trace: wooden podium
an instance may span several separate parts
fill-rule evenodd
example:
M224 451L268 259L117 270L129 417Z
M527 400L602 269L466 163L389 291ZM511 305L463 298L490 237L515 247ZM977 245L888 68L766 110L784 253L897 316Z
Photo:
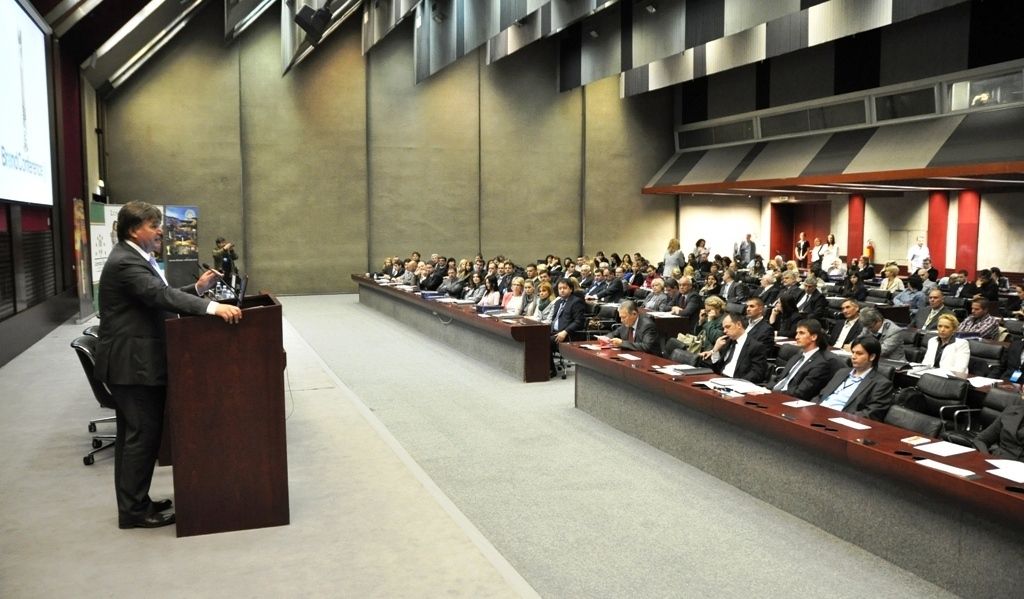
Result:
M243 319L232 326L217 317L184 317L166 321L168 382L165 430L173 465L174 499L178 537L289 524L289 515L283 370L286 364L282 338L282 306L271 294L246 297L242 303Z

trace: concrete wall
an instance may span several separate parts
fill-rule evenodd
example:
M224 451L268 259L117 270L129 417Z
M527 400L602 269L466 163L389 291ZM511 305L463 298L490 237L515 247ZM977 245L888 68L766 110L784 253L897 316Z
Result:
M309 293L353 290L347 274L377 266L386 255L436 252L459 257L502 253L521 263L551 253L638 251L660 257L665 241L675 234L675 198L641 196L641 186L672 153L672 92L668 90L628 100L618 99L618 78L609 78L582 89L559 94L557 40L542 41L488 67L479 48L417 86L414 81L412 18L390 34L366 56L361 56L358 18L343 26L303 63L281 78L279 16L271 10L235 43L223 44L220 10L208 7L154 60L103 103L107 114L108 187L116 203L138 198L158 203L192 203L201 207L200 255L208 261L218 234L235 240L254 287L281 293Z

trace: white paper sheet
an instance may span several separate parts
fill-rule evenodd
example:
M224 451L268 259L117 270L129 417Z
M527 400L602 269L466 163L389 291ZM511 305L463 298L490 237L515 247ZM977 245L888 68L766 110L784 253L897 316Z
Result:
M1024 483L1024 471L1008 469L998 468L997 469L989 470L987 472L994 475L1011 481L1017 483Z
M783 402L782 406L783 405L795 408L801 408L816 405L815 403L803 400L794 400L792 401Z
M836 417L834 418L829 418L829 421L833 422L840 425L859 430L867 430L871 428L870 426L860 423L841 417Z
M990 378L978 376L968 378L968 382L970 383L972 387L979 388L992 385L1001 382L1001 379Z
M582 344L580 347L592 350L600 350L601 346L600 345L592 344Z
M623 353L619 355L619 357L626 360L637 361L641 360L641 358L637 356L630 354Z
M682 316L668 312L647 312L647 316L648 315L654 318L660 318L658 319L667 318L679 318Z
M944 441L938 441L938 442L917 446L916 449L940 456L945 457L977 451L972 448Z
M916 461L919 464L931 468L949 473L957 476L964 477L976 474L972 471L952 466L936 461L928 459Z

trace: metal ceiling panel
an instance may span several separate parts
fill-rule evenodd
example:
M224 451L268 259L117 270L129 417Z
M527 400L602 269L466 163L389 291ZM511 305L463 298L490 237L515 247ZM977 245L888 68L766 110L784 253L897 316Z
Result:
M238 36L261 15L273 6L277 0L224 0L225 39L232 40Z
M843 172L847 173L868 172L878 172L921 168L926 167L963 119L964 115L952 116L892 125L880 127Z
M742 144L735 146L708 150L680 182L681 185L689 185L705 183L718 183L724 181L742 161L753 144Z
M746 169L741 174L742 179L749 180L797 177L804 171L830 138L832 134L820 134L810 136L786 139L768 142L764 148Z

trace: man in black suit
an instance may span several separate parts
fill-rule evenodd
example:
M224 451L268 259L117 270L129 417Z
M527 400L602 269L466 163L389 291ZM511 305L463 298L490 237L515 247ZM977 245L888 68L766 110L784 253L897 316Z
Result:
M599 268L594 271L591 286L583 288L585 291L585 296L589 299L596 300L599 294L603 292L608 287L608 281L605 280L604 274L602 269Z
M1024 460L1024 404L1016 403L1005 408L998 418L981 432L976 438L976 444L992 455L1014 459L1019 461Z
M673 304L670 310L673 314L677 314L685 318L696 319L702 306L702 302L698 293L693 287L692 277L684 276L678 280L678 287L679 293L673 297Z
M860 314L860 306L854 299L847 299L841 304L841 309L844 319L841 326L837 322L833 327L828 340L829 347L838 349L842 349L849 345L862 334L863 328L859 318Z
M825 343L825 334L819 321L813 319L801 320L797 325L795 339L802 352L790 358L772 386L772 390L805 400L809 400L817 395L829 380L832 374L832 369Z
M765 303L758 297L752 297L746 300L746 315L748 322L746 329L748 336L756 340L770 350L774 345L775 332L765 317L764 319Z
M651 317L640 314L636 303L631 300L625 300L620 305L618 311L621 324L617 325L610 336L612 346L630 350L640 351L660 356L660 344L656 327Z
M580 279L579 277L579 285L581 289L588 290L594 284L595 280L592 270L589 264L583 264L579 266Z
M1003 352L1002 359L1002 364L1003 372L1001 378L1017 383L1024 383L1024 340L1016 340Z
M497 288L503 296L506 292L510 290L513 277L514 266L511 262L507 261L499 264L498 271L498 284Z
M803 291L799 283L798 277L796 273L792 271L784 271L781 276L781 286L777 298L782 296L784 294L788 294L794 297L794 300L798 301L801 296Z
M836 410L882 421L892 403L893 387L890 380L878 372L877 368L881 353L881 345L877 339L864 335L852 343L851 350L851 361L853 368L849 370L843 369L836 373L815 399L820 405Z
M748 292L745 284L736 280L736 269L728 268L723 271L722 277L723 282L721 286L720 293L721 297L728 303L742 304L748 296Z
M727 313L722 320L724 335L718 339L712 349L699 355L705 363L716 372L728 377L744 379L757 384L764 382L767 372L767 348L756 340L746 334L744 318L739 313Z
M972 298L977 292L977 287L972 283L967 280L967 275L966 271L960 271L950 276L949 287L949 296L967 299Z
M607 268L603 269L604 278L609 281L607 286L604 290L597 294L597 299L604 302L617 302L621 300L625 293L625 285L623 280L624 274L624 270L621 266L616 268L613 277L611 270Z
M781 285L776 279L775 275L768 273L761 278L761 286L757 292L757 296L761 299L765 306L772 306L775 302L782 289Z
M911 326L923 331L935 331L938 323L938 317L944 314L952 314L952 311L945 307L944 302L944 296L940 290L933 288L927 295L928 307L924 309L918 310L911 322Z
M109 388L116 408L117 428L115 443L115 491L118 507L120 528L156 527L174 523L174 513L163 513L171 507L170 499L154 503L148 496L161 438L167 380L164 320L176 313L217 316L230 323L237 323L243 315L238 307L218 303L197 297L216 283L217 274L207 270L196 284L178 290L168 286L152 255L160 246L162 239L162 213L151 204L133 201L122 207L117 218L118 243L111 252L101 274L99 296L101 325L96 353L95 376Z
M441 273L435 270L433 263L428 262L423 264L423 274L418 284L420 289L426 291L436 291L440 286L444 279L444 275Z
M552 354L556 351L558 344L568 340L572 332L583 330L585 326L585 302L573 293L574 289L569 279L560 279L557 285L557 292L559 296L552 308L551 337L551 344ZM555 371L553 357L550 364L550 372L554 377Z
M799 297L797 303L797 308L803 318L808 319L819 319L823 318L828 307L828 302L826 297L817 288L817 278L813 276L808 276L803 283L803 293Z

